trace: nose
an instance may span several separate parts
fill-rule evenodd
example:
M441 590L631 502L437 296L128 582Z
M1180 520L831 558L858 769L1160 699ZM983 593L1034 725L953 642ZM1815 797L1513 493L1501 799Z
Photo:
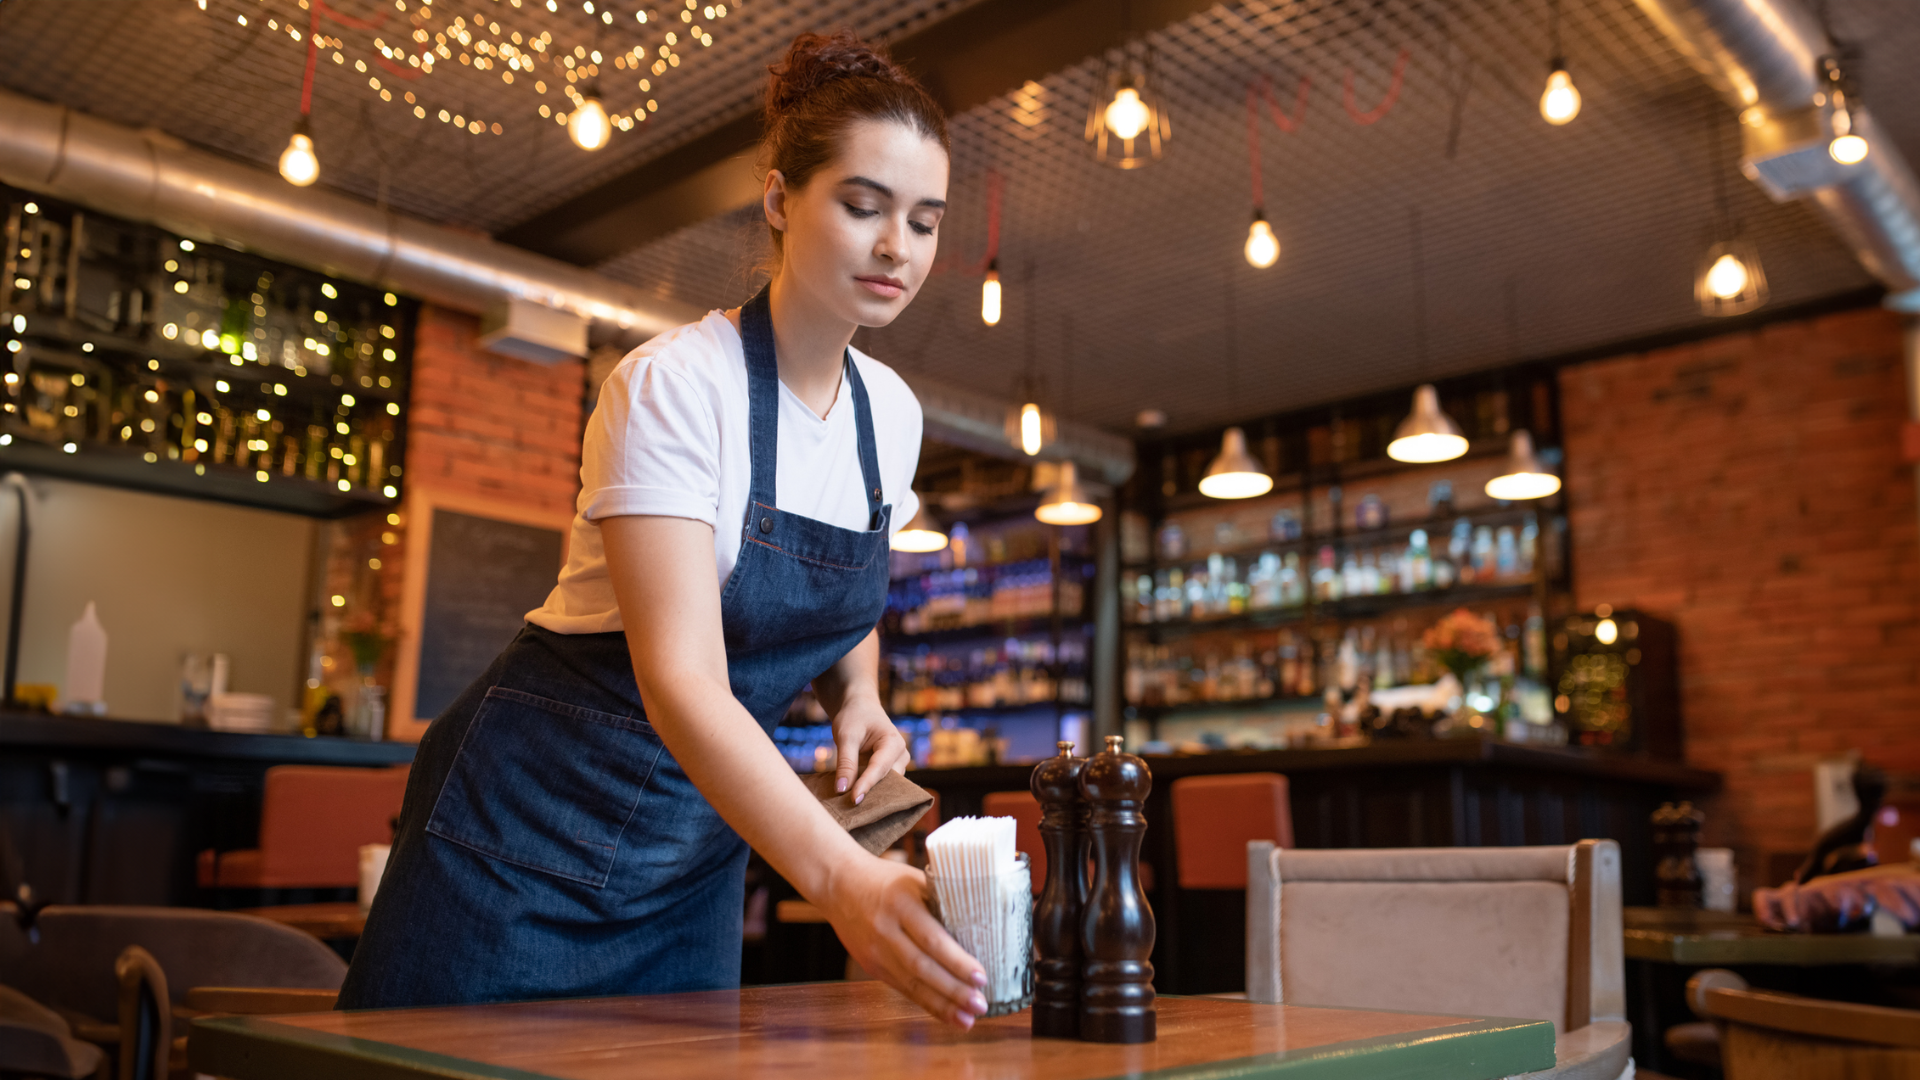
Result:
M889 219L888 226L882 230L876 241L874 252L877 256L890 262L897 264L905 261L908 250L908 242L905 234L908 226L904 218L894 217Z

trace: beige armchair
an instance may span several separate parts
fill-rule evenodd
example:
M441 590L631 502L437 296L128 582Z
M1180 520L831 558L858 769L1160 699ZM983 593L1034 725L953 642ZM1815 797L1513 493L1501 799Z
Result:
M1612 1080L1630 1076L1630 1027L1625 1020L1619 845L1609 840L1586 840L1570 846L1509 848L1282 850L1259 840L1248 844L1247 997L1254 1001L1537 1019L1555 1023L1556 1068L1526 1075L1557 1080Z

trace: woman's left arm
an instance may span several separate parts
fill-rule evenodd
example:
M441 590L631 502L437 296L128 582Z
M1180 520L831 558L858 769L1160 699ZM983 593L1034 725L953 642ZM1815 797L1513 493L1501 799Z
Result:
M836 791L851 790L854 803L859 803L890 767L903 772L910 759L906 742L883 708L879 699L878 674L880 655L877 628L812 683L818 700L831 717L832 729L838 754ZM866 768L861 770L861 759L866 758Z

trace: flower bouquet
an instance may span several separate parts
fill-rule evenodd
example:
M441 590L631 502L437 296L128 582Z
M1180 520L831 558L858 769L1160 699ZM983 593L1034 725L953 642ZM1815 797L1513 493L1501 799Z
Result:
M1453 673L1464 686L1469 677L1499 652L1501 645L1499 632L1492 619L1474 614L1463 606L1448 614L1423 633L1422 642L1429 656Z

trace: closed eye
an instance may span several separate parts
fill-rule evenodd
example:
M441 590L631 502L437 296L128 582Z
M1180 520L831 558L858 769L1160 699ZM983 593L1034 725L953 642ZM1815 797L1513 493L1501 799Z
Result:
M935 231L933 226L929 226L918 222L911 222L911 227L921 236L932 235Z
M858 218L864 218L873 216L879 212L871 209L862 208L852 204L843 204L852 215Z

